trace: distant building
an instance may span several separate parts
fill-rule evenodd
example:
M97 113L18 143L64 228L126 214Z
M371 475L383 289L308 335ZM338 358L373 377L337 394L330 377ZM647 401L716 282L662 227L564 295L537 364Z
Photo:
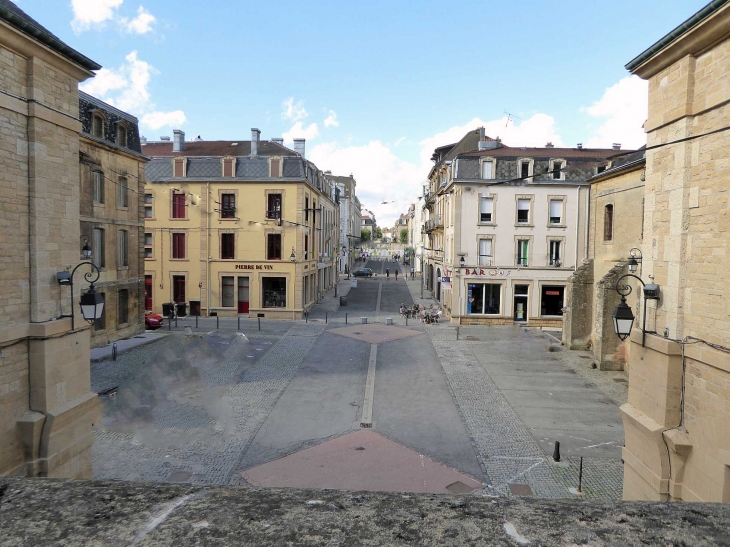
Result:
M345 273L352 271L357 251L361 246L361 235L362 215L360 202L356 195L356 182L352 174L348 177L331 175L328 171L327 176L336 186L339 192L340 228L340 234L338 254L338 272Z

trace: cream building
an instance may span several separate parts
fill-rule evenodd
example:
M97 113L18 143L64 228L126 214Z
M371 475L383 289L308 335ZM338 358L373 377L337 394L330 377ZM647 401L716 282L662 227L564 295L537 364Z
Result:
M148 142L142 146L143 153L152 158L146 167L145 208L145 282L147 289L146 307L157 312L168 312L167 304L174 304L178 314L207 314L292 319L300 318L337 279L336 254L339 243L339 210L335 200L335 185L304 156L304 139L295 140L294 151L284 147L280 140L261 141L259 129L252 129L252 141L185 141L183 131L174 130L174 141Z
M626 65L631 72L649 81L649 116L645 126L647 140L642 278L653 275L661 291L660 301L649 302L649 323L655 325L659 335L647 334L644 348L636 321L631 338L628 403L621 408L625 428L624 469L624 498L629 499L730 502L730 283L730 221L728 187L730 172L730 41L730 2L717 1L709 4ZM635 294L629 297L631 306L638 298Z
M0 3L0 77L3 86L0 96L1 159L0 180L0 216L3 226L0 248L0 410L0 474L53 477L92 478L93 423L99 419L101 406L95 393L90 390L90 328L81 315L77 297L89 287L81 275L89 271L88 266L81 266L74 277L75 300L71 298L70 286L58 283L83 261L80 238L79 135L81 128L78 85L102 67L64 43L9 1Z
M360 202L356 194L356 182L353 176L333 176L330 172L326 172L327 177L336 185L336 200L339 204L340 224L340 229L338 259L338 273L348 273L352 271L355 259L361 246L361 218L362 214Z

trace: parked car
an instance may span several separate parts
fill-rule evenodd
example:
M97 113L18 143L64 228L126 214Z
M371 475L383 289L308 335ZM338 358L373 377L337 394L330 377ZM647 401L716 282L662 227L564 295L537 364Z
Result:
M369 268L362 268L355 271L351 274L355 277L361 277L359 276L368 277L372 277L373 273L373 271Z
M147 329L154 330L162 327L163 318L160 314L152 313L145 316L145 324Z

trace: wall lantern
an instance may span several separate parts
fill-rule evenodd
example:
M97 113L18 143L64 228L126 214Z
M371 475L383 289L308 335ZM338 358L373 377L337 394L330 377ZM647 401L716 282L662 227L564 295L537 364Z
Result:
M642 279L632 273L628 273L619 277L616 283L615 289L621 296L621 301L612 314L615 332L622 341L626 339L630 334L633 325L634 317L630 307L626 303L626 298L633 290L631 286L627 284L622 286L621 282L624 278L631 277L636 279L642 284L644 297L644 302L642 318L642 347L645 347L646 323L646 316L647 300L658 300L660 296L660 289L659 285L653 283L653 277L651 284L645 284ZM653 330L651 334L657 334ZM631 262L628 267L631 268Z
M295 262L296 260L296 256L294 250L294 248L292 248L292 251L290 256L290 260L291 262Z
M465 257L462 255L459 260L460 268L464 268L465 266Z
M92 250L90 246L89 245L89 239L86 235L80 237L85 241L83 246L82 249L81 258L84 260L90 260L92 256Z
M81 250L81 256L85 261L80 263L69 273L68 271L58 272L56 276L59 285L69 285L71 289L71 323L72 331L75 330L74 303L74 287L73 278L78 268L84 265L90 265L90 271L84 274L84 278L90 285L88 292L83 295L80 300L80 304L82 315L87 322L93 323L102 316L105 301L103 295L95 291L94 284L100 277L100 268L91 261L92 251L88 244L88 236L82 236L81 240L85 240L84 244Z
M639 248L632 248L630 252L628 259L628 268L631 273L635 273L637 269L639 262L642 262L642 254Z

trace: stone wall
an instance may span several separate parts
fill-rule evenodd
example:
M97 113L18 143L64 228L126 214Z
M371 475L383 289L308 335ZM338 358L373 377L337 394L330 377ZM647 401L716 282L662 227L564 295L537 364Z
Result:
M593 325L594 329L594 343L593 348L594 358L600 370L623 370L628 359L626 346L616 335L612 317L614 311L622 299L616 289L616 283L619 277L628 272L625 261L616 265L595 284ZM633 302L638 302L640 295L633 291L631 295L627 300L627 304L634 309L635 325L640 324L640 315L629 299ZM621 286L625 287L628 283L622 281Z
M584 262L568 280L565 292L566 303L562 328L562 343L570 349L585 349L591 345L592 327L593 281L593 261L589 260Z

